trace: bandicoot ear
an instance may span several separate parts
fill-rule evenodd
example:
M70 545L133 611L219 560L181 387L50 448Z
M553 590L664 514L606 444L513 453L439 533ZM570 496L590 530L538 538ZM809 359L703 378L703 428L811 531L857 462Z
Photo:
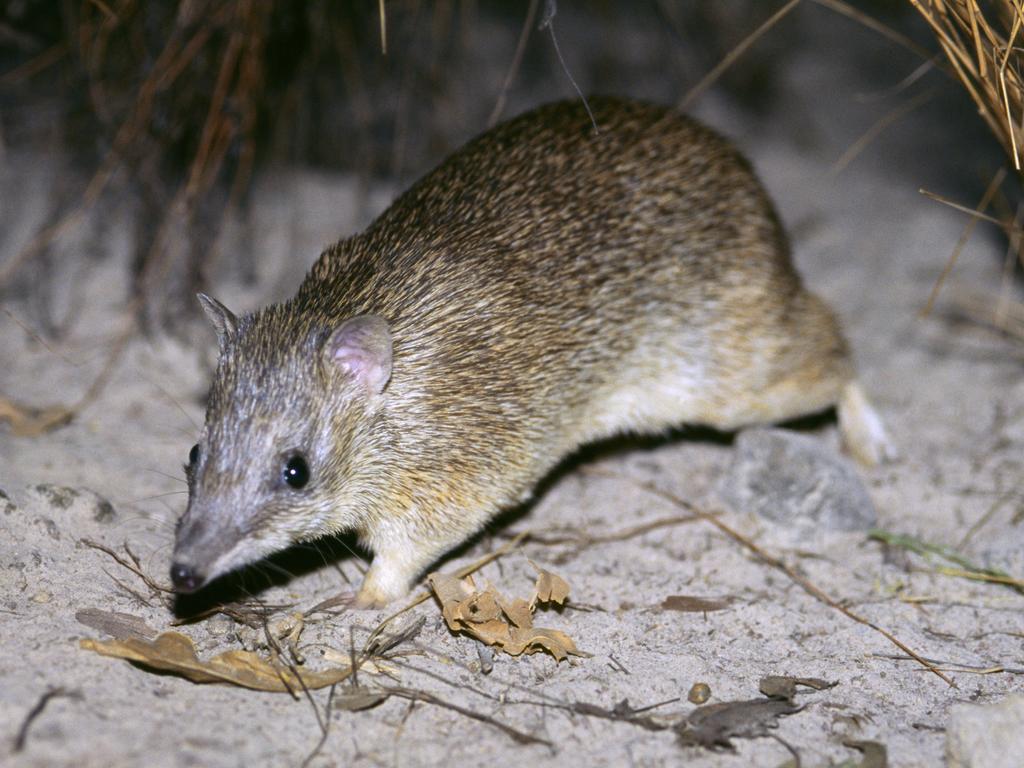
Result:
M237 331L238 321L234 314L218 301L203 293L196 293L197 297L205 313L215 328L218 338L220 349L224 349L230 336L234 335Z
M383 391L391 376L392 368L392 335L387 322L381 317L374 315L360 315L345 321L332 332L324 346L325 360L356 380L371 394L378 394Z

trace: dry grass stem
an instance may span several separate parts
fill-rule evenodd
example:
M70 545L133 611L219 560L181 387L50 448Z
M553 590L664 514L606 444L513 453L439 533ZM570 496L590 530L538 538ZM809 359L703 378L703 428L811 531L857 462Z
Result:
M979 112L1012 161L1016 170L1021 171L1020 151L1024 118L1024 51L1019 40L1024 12L1020 3L1013 0L991 0L982 4L976 0L909 0L929 25L953 72L976 105Z
M992 328L1024 342L1024 302L1014 301L1001 296L994 307L991 295L961 287L956 287L951 296L954 306L972 321Z
M171 588L155 581L146 573L141 568L132 556L130 550L125 546L128 557L123 556L111 548L83 537L81 543L91 548L105 553L117 563L134 574L155 594L169 595L174 593Z
M440 698L429 692L411 688L401 687L384 686L380 690L388 695L433 705L448 709L464 716L495 728L504 733L518 744L538 744L553 748L554 746L550 741L521 731L494 718Z
M929 90L918 94L881 117L851 145L835 163L832 167L830 173L834 175L839 173L843 170L889 127L934 97L934 91Z
M487 123L488 128L494 127L500 118L505 106L508 91L520 68L530 32L533 26L540 0L530 0L526 18L522 28L511 64L504 80L496 103Z
M742 545L763 562L782 572L811 596L854 621L870 628L884 637L901 650L950 686L956 688L955 682L888 631L866 618L848 608L841 602L832 597L791 566L775 556L771 555L749 539L722 521L715 515L700 509L672 493L664 490L651 483L623 477L637 487L651 494L658 496L676 506L686 510L708 522L734 541Z
M988 207L1005 178L1006 172L1005 168L1000 168L996 173L984 193L977 207L972 213L950 257L935 283L924 308L920 312L920 317L927 317L931 312L940 292L942 287L971 236L974 229L981 217L981 213Z
M766 33L787 15L799 4L802 0L790 0L737 45L703 78L687 93L678 106L678 111L686 111L688 107L752 46Z
M860 10L841 0L811 0L816 4L834 11L849 18L888 39L900 46L926 60L932 59L932 53L906 36Z
M661 528L685 524L702 520L696 515L673 515L633 526L606 534L591 535L579 530L569 530L564 533L554 533L544 534L536 532L529 532L529 539L531 543L547 546L553 546L565 544L572 545L577 552L596 545L625 541ZM595 472L586 472L595 475L603 474Z

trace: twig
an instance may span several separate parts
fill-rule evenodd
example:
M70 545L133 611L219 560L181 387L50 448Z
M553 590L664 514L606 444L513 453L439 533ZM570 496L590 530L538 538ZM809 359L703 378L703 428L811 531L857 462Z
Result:
M152 590L158 593L173 594L174 590L169 587L164 586L156 582L137 565L127 560L112 549L106 546L85 538L81 538L80 542L89 547L103 552L112 558L120 565L133 573L137 576Z
M826 593L779 558L772 556L752 541L720 520L715 515L700 509L670 492L664 490L650 483L623 476L621 479L626 480L642 490L662 498L677 506L687 510L700 517L718 529L727 536L743 546L765 563L781 571L811 596L855 621L877 632L953 688L957 687L955 682L885 629L866 618L854 612Z
M494 127L503 111L509 89L520 67L527 43L534 21L539 4L539 0L530 0L528 11L518 40L513 59L502 85L497 101L487 123L488 128Z
M307 756L301 764L301 768L306 768L321 751L329 735L331 721L332 705L337 684L337 682L330 687L325 706L324 723L321 723L321 736L313 750Z
M949 671L964 672L978 674L1002 674L1000 673L1019 675L1024 674L1024 668L1010 667L999 664L984 666L965 664L952 661L927 658L930 663L941 666ZM912 661L911 657L894 654L877 654L871 654L876 657L898 661Z
M0 75L0 86L8 86L30 77L54 64L66 55L68 51L67 45L62 42L52 46L33 58L21 65Z
M51 700L58 697L77 697L81 695L76 692L70 692L62 687L55 687L44 692L35 704L29 711L22 722L14 741L13 752L17 753L22 751L26 744L29 730L34 720L38 718Z
M1007 226L1005 222L996 217L952 200L951 199L923 188L919 188L919 193L929 198L961 212L965 213L979 220L984 221L1004 227Z
M681 700L677 697L637 709L630 707L626 701L621 702L610 709L605 707L585 702L559 702L517 701L508 703L524 704L539 706L570 712L575 714L617 722L625 722L639 727L645 730L657 732L671 729L674 725L668 721L641 714L670 703L674 703Z
M464 716L489 725L501 731L520 744L539 744L554 747L550 741L521 731L494 718L440 698L428 692L415 689L402 687L385 686L380 689L383 693L412 701L417 701L442 707L458 713Z
M1024 303L1012 301L1001 295L996 301L993 307L993 297L987 293L969 290L959 286L954 286L951 295L951 303L969 319L992 331L1010 336L1024 341ZM976 531L967 532L972 536Z
M955 547L956 550L961 551L965 549L967 545L976 533L989 522L996 512L1000 509L1008 502L1016 497L1017 493L1014 491L1008 491L999 495L992 503L986 511L978 520L974 522Z
M975 227L981 217L981 213L989 204L1005 178L1006 169L1001 167L996 173L984 193L975 211L973 211L950 257L935 283L925 306L919 315L923 318L929 315L945 281L952 270L960 254L968 242Z
M910 0L911 4L928 24L951 72L974 102L979 114L1000 143L1018 171L1020 167L1019 147L1021 142L1018 134L1024 127L1021 116L1024 111L1024 78L1022 74L1021 47L1017 42L1024 19L1019 2L1004 1L985 5L990 8L995 5L995 24L990 24L980 4L972 0Z
M928 60L934 57L932 53L909 38L867 14L840 0L811 0L817 4L849 18L869 29L892 41L923 59Z
M57 238L76 227L85 217L88 211L101 196L117 168L118 160L114 152L109 152L101 165L93 175L77 206L59 220L45 227L37 233L27 245L0 265L0 287L5 286L14 273L26 263L43 252Z
M658 529L687 523L696 522L703 519L695 515L674 515L667 517L659 518L649 522L633 526L607 534L597 535L591 535L579 532L560 535L556 534L550 534L546 535L538 532L529 532L529 542L546 546L564 544L574 544L577 551L596 545L624 541ZM588 471L584 474L601 476L605 473Z
M729 52L721 62L717 65L688 92L678 106L678 111L684 111L738 59L760 38L794 9L802 0L790 0Z
M834 175L839 173L847 167L858 155L886 129L934 97L935 90L929 90L923 92L887 113L878 120L853 143L848 148L830 169L830 173Z
M323 732L324 727L319 710L315 703L309 690L297 669L288 659L284 658L281 646L273 636L269 629L269 623L264 615L262 625L265 640L269 649L273 668L278 679L293 699L298 700L299 696L284 675L276 662L283 659L285 667L289 669L298 681L303 692L309 701L312 707L319 726Z

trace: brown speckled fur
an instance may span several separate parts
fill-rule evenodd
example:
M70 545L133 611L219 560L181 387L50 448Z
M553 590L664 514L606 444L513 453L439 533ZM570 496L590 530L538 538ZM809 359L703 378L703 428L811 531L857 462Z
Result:
M773 208L743 157L713 132L660 106L596 97L590 103L601 131L596 137L580 102L542 106L475 139L414 185L365 231L325 250L294 298L242 318L222 335L222 354L211 392L200 460L192 471L190 505L180 528L175 556L209 578L293 542L352 528L377 555L359 597L363 604L382 604L403 594L424 567L479 528L496 512L525 498L555 463L581 444L619 431L656 432L691 421L727 429L794 417L837 404L854 377L845 344L831 312L801 285ZM393 339L393 373L382 394L367 394L323 357L324 341L341 322L366 313L386 319ZM306 455L313 474L309 486L297 492L277 482L281 462L294 451Z

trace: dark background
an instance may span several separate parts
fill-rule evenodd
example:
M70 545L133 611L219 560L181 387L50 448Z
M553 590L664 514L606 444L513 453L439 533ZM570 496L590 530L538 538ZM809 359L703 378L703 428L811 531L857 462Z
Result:
M289 165L352 172L364 191L377 180L403 187L493 120L550 100L576 97L570 75L584 93L616 93L679 105L695 85L785 3L750 0L609 0L558 4L552 26L539 30L548 3L388 0L386 7L387 53L383 52L377 3L198 0L175 2L10 0L0 5L0 147L5 158L60 157L60 169L49 193L50 209L34 240L14 244L5 235L18 211L12 200L0 207L0 298L27 302L27 312L43 333L57 338L69 327L68 313L55 310L59 288L83 259L104 259L104 248L75 238L64 224L79 211L99 210L101 222L126 209L133 224L131 278L125 299L145 330L177 327L196 311L192 295L225 272L245 281L256 274L244 246L223 241L226 220L246 208L254 177ZM759 39L688 106L732 135L767 134L812 150L837 134L849 145L881 122L890 134L887 157L872 156L869 145L856 159L962 200L973 202L1003 159L956 80L927 63L936 43L908 2L859 1L849 6L907 40L899 43L821 4L806 0ZM818 77L811 100L796 84ZM832 87L828 71L845 70L842 87ZM513 69L517 43L526 32L520 63Z

